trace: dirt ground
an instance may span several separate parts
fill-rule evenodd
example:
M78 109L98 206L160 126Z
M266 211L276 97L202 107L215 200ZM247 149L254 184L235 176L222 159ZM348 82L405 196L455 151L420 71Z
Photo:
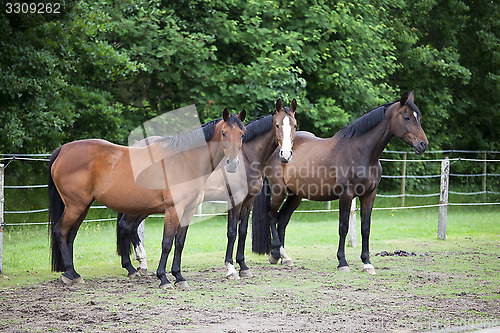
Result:
M444 330L448 332L462 331L464 326L473 329L500 325L499 285L492 285L491 294L481 295L466 290L464 284L475 282L474 277L451 273L429 273L411 268L426 262L439 260L440 253L429 257L378 259L378 275L371 277L362 272L359 265L352 267L350 273L341 273L331 269L331 263L303 259L292 268L279 265L272 266L264 262L250 262L254 277L231 281L225 280L225 267L203 268L186 267L184 275L191 285L187 290L171 289L163 290L158 288L158 281L152 273L135 280L128 279L125 275L101 278L87 278L84 284L65 286L60 280L0 289L0 332L200 332L403 332ZM396 261L405 261L404 266L400 268Z

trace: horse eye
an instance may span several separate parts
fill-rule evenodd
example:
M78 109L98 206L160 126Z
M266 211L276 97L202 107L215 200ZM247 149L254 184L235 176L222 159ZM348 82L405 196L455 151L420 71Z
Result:
M277 124L276 123L276 128L280 129L279 128L279 125Z
M226 137L226 133L225 132L221 132L223 138L224 137L225 138Z
M294 129L296 130L297 129L297 125L294 125Z
M408 117L404 116L404 120L408 121L412 120Z

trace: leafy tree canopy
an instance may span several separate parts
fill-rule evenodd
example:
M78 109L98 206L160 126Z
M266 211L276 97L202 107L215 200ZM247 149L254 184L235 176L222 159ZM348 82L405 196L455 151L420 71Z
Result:
M195 102L204 121L219 117L221 108L228 107L235 112L246 108L252 118L269 113L279 96L287 103L296 97L299 102L298 117L300 129L310 131L320 136L329 136L370 109L384 103L397 100L404 90L415 90L417 103L423 114L423 126L429 138L431 148L500 149L498 138L499 111L499 3L486 0L375 1L371 0L348 1L212 0L151 0L97 1L65 0L60 14L7 14L3 7L0 16L0 112L0 152L49 152L67 141L98 137L125 144L129 132L142 122L164 112ZM403 143L392 141L391 148L403 148Z

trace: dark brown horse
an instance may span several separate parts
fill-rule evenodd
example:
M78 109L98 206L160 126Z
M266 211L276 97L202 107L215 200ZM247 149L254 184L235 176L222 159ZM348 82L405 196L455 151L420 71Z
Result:
M259 242L254 242L253 252L267 253L269 246L269 225L272 237L270 260L273 264L281 257L285 264L291 264L291 260L284 251L285 229L291 217L303 198L318 201L327 201L339 199L339 233L340 237L337 255L339 261L338 270L347 272L349 268L345 256L345 240L347 233L352 198L359 197L361 205L361 223L362 245L361 258L364 264L364 271L375 275L375 270L369 260L369 236L372 210L376 194L376 189L380 181L382 173L379 157L391 138L395 136L412 146L417 154L421 154L428 148L428 141L420 123L421 114L414 102L413 92L404 94L398 102L377 107L337 133L329 139L321 139L308 132L297 132L294 144L294 158L290 163L281 164L276 153L270 158L266 172L269 183L255 201L252 218L252 233ZM285 198L287 199L278 215L278 210ZM254 234L263 229L264 236Z
M200 193L205 181L218 163L226 156L229 168L234 169L241 149L245 128L242 122L247 112L242 111L239 116L230 113L226 108L223 112L223 119L210 122L201 128L176 137L170 137L155 142L145 147L133 148L116 145L103 140L85 140L68 143L55 150L49 162L49 215L52 240L52 270L65 272L60 276L65 283L83 282L81 276L75 271L73 261L73 243L79 228L87 213L91 203L95 200L116 211L133 214L165 213L165 219L161 258L158 266L157 275L161 282L160 286L170 285L165 273L167 259L175 239L175 253L172 269L177 284L186 283L180 271L180 254L185 241L178 236L190 221L196 207L201 201Z
M247 232L249 214L253 204L253 198L261 191L263 179L263 170L269 157L276 150L280 159L284 164L292 158L292 150L296 127L295 113L297 106L296 99L292 101L290 108L282 106L282 101L278 99L275 106L276 110L274 114L260 118L246 125L247 133L243 139L242 158L245 167L234 174L227 174L223 168L217 168L209 177L203 189L204 201L224 200L229 203L227 232L228 242L225 263L228 270L226 277L232 279L240 278L233 265L233 254L235 241L238 233L238 242L236 260L240 267L240 275L248 277L251 273L244 259L244 249ZM131 241L136 251L136 257L140 258L139 270L147 268L145 252L139 239L145 237L137 235L137 227L146 216L140 215L119 214L117 226L117 245L118 251L122 258L122 267L126 268L130 277L137 276L137 270L132 266L129 255Z

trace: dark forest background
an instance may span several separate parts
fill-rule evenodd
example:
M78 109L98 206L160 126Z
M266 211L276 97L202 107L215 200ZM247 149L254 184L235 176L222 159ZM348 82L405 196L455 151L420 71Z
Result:
M500 3L486 0L421 0L291 1L267 0L240 1L126 0L75 1L61 1L60 14L7 13L7 4L3 1L0 16L0 153L46 153L69 141L88 138L102 138L125 145L130 131L145 121L170 110L195 103L203 122L219 117L224 106L235 112L245 108L251 119L270 113L278 96L287 103L297 98L299 128L323 137L330 136L365 112L383 103L396 101L404 91L414 90L417 104L423 115L422 123L429 139L431 150L442 149L500 150L499 132L500 116L500 49L499 45ZM411 150L398 140L393 140L389 148Z

